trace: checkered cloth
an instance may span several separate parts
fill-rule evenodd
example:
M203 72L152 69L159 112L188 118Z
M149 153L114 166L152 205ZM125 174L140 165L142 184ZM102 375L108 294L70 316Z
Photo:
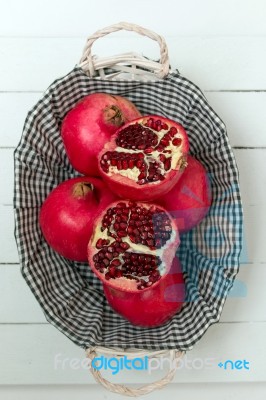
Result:
M54 82L28 114L21 139L14 153L15 169L14 207L16 228L15 233L19 254L22 274L42 308L47 320L76 344L84 348L99 346L156 350L171 349L190 350L212 323L218 322L228 293L238 272L242 238L243 218L236 163L227 135L225 125L213 110L198 87L175 71L162 80L146 82L102 80L88 77L79 67L75 67L70 73ZM136 105L142 114L156 114L168 117L181 123L189 134L191 154L203 163L209 174L212 186L213 203L208 215L200 225L181 237L181 245L177 253L182 265L186 283L187 297L181 312L163 326L151 329L135 327L111 310L105 299L100 281L96 278L86 263L71 262L54 252L45 241L38 222L40 206L53 188L63 181L78 175L69 163L60 135L60 125L67 112L84 96L95 92L106 92L126 97Z

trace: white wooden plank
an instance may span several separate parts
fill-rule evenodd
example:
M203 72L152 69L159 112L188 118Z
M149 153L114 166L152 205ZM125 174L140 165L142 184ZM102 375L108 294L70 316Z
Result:
M161 34L195 35L210 34L233 34L244 35L265 34L265 21L263 17L265 13L265 4L264 0L244 1L244 2L225 0L222 3L210 0L188 0L184 2L180 0L175 1L165 0L162 7L162 2L151 0L135 0L134 5L129 11L125 13L125 3L121 0L114 0L111 7L107 0L92 3L85 0L76 0L75 4L69 3L62 0L53 1L49 0L44 3L40 1L28 0L21 2L14 0L3 2L0 21L0 35L65 36L87 35L89 31L93 32L98 29L123 20L131 21L157 31Z
M266 280L266 264L261 264L242 264L233 288L225 304L221 319L222 322L245 322L249 321L258 322L266 322L266 298L264 292L264 283ZM19 265L0 265L0 291L1 295L0 312L0 323L45 323L46 320L41 309L21 275Z
M148 395L145 395L145 400L161 400L162 396L167 399L174 399L178 395L179 398L183 398L187 400L195 400L199 395L204 396L204 400L218 400L233 399L250 400L251 397L254 400L265 400L266 384L260 382L256 383L246 383L242 382L229 384L223 383L213 383L182 384L178 383L168 385L161 390L157 390ZM89 396L95 400L116 400L121 399L126 400L129 396L119 395L108 391L99 385L68 385L64 386L54 385L43 385L33 386L19 385L17 386L6 386L0 387L0 396L6 400L17 400L17 398L31 400L47 400L48 397L51 400L72 400L78 396L78 400L87 400Z
M40 306L27 285L22 276L20 270L20 265L0 265L0 291L1 295L0 310L0 323L46 323L46 320Z
M10 206L4 206L0 205L0 218L1 222L0 237L1 245L0 260L0 264L5 263L15 263L19 262L18 257L17 249L14 236L14 217L13 208Z
M83 350L73 345L65 336L49 325L0 325L0 341L2 345L0 362L1 384L90 384L95 382L85 367ZM177 371L174 379L175 383L232 382L265 382L266 374L264 366L266 353L265 345L266 323L221 323L212 326L192 350L188 352ZM167 371L167 361L164 361L165 370L154 369L150 374L146 371L121 371L115 375L108 371L104 371L103 375L112 382L123 383L147 383L159 378ZM227 361L246 360L249 364L249 370L244 368L237 370L219 368L218 363Z
M0 177L1 193L1 197L0 204L3 205L11 205L13 202L13 192L14 172L13 155L13 151L15 150L8 148L1 148L0 151Z
M167 36L166 39L168 44L170 60L173 68L178 68L180 73L200 86L202 90L237 90L241 89L250 90L266 89L265 67L266 63L266 53L261 50L266 47L266 37L220 36ZM80 38L0 38L0 56L2 60L0 66L0 91L43 91L56 79L68 73L80 59L85 42L85 37ZM158 58L159 53L157 44L145 38L122 36L116 39L111 36L96 42L93 48L93 54L104 55L111 55L127 51L136 51L144 54L149 57Z
M0 147L13 147L17 146L21 136L24 124L27 114L30 110L37 102L41 96L41 93L0 93L0 106L1 122L0 143Z
M266 136L265 132L266 120L265 108L266 100L266 92L204 92L210 104L217 113L224 121L226 125L232 146L251 147L266 146ZM13 147L17 145L19 141L26 116L29 110L35 105L42 95L41 93L23 93L0 93L1 132L0 137L0 147L6 146Z

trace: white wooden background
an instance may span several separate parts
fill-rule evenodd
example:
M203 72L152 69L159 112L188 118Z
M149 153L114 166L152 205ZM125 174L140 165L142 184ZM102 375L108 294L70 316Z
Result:
M266 265L265 227L266 223L266 73L266 0L137 0L133 1L115 0L110 1L66 0L0 0L0 181L1 189L0 212L1 219L0 232L1 251L0 258L0 376L0 397L4 399L69 399L74 397L78 400L92 396L96 399L120 398L96 385L84 369L55 368L54 361L56 353L71 359L83 357L83 352L46 322L41 310L21 276L13 233L14 228L12 204L13 178L13 151L18 142L26 114L53 80L69 72L79 59L87 36L100 28L122 21L134 22L160 33L167 40L172 66L201 87L213 107L224 120L239 166L245 217L245 244L238 280L225 306L221 322L210 328L204 337L187 356L191 359L214 360L213 368L191 369L183 368L177 372L175 382L161 392L148 395L147 399L159 399L160 395L205 399L246 399L252 396L254 400L266 398L266 299L265 295ZM108 55L134 50L155 57L159 54L156 43L131 33L121 32L105 38L96 43L93 49L96 54ZM113 377L108 375L113 381L127 383L145 383L159 376L156 372L153 376L133 372ZM224 371L217 366L218 361L245 359L250 362L250 370Z

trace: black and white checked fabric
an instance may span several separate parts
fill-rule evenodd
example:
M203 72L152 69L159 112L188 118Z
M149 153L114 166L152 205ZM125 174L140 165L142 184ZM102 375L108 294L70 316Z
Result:
M28 114L21 139L14 153L15 173L14 207L16 228L15 233L20 258L22 274L42 308L48 321L55 326L75 343L84 348L99 345L109 347L153 349L171 349L190 350L212 324L219 321L224 303L238 271L242 239L242 210L238 179L238 172L233 153L231 149L224 124L210 106L199 88L176 71L170 74L166 79L154 82L118 81L94 79L88 78L79 67L75 67L68 75L54 82ZM186 281L187 295L186 302L181 312L165 325L159 328L147 329L135 327L113 312L107 304L103 295L101 284L91 271L87 264L71 262L58 255L48 246L41 233L38 220L40 206L52 189L62 181L78 175L69 164L60 136L60 125L65 114L84 96L94 92L107 92L124 96L133 101L143 114L158 114L179 121L189 134L191 154L202 162L210 174L213 196L213 204L208 215L201 224L183 236L178 254L182 264Z

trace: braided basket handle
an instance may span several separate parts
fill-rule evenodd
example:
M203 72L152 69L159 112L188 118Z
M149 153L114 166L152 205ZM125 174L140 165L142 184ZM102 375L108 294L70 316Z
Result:
M98 356L97 352L106 354L111 355L115 357L127 356L131 358L134 357L141 357L145 356L154 357L162 356L164 354L169 354L170 362L172 366L167 374L162 378L152 383L143 386L138 388L131 388L127 386L113 383L105 379L101 374L99 370L91 366L90 370L96 381L110 391L113 392L131 397L136 397L147 394L155 390L160 389L167 385L171 382L174 377L178 363L183 356L184 352L175 350L148 352L143 351L139 353L133 352L130 353L119 350L114 355L114 349L100 348L94 347L96 348L90 348L86 350L86 354L88 358L92 360Z
M101 69L108 67L119 66L119 63L126 62L136 67L137 66L144 69L148 69L158 77L163 79L169 72L169 62L168 51L165 39L156 33L140 26L135 24L125 22L121 22L97 31L91 36L87 40L79 65L91 78L95 75L95 71ZM158 62L153 61L135 53L128 53L120 55L98 59L91 53L93 43L98 39L119 30L133 31L141 35L146 36L158 42L160 49L160 61ZM127 71L127 69L120 66L121 71Z

